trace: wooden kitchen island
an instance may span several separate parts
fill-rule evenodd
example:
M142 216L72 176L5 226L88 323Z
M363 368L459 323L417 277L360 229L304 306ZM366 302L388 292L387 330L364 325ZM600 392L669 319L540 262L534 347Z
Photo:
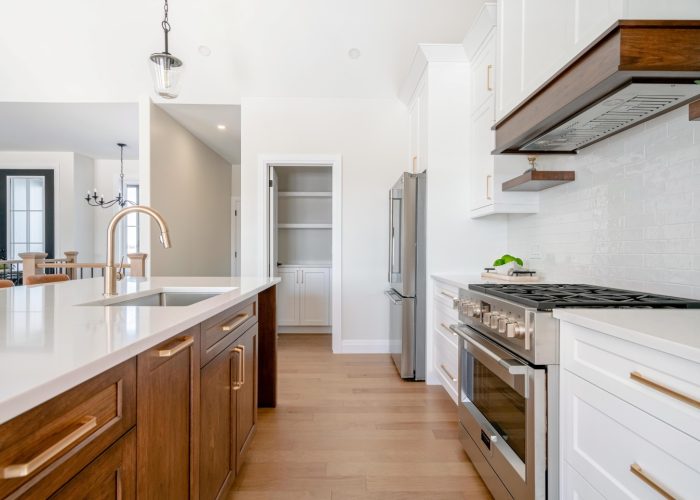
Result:
M277 330L275 308L276 278L156 278L120 283L120 296L106 300L100 299L101 279L85 280L40 287L22 287L0 292L0 313L6 326L0 335L0 498L218 498L226 495L233 482L255 433L258 406L276 406L276 362ZM128 306L120 303L126 298L142 299L165 293L174 299L202 294L208 298L183 306Z

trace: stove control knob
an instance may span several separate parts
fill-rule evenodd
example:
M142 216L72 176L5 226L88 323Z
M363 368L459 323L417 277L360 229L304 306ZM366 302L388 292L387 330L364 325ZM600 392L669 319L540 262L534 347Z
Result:
M499 313L492 313L489 326L493 329L497 329L500 320L502 315Z
M504 316L505 317L501 317L498 321L498 333L501 334L506 334L507 329L507 325L510 323L508 318Z
M479 304L478 303L474 303L472 310L472 316L476 318L477 318L481 316L481 308Z
M487 326L490 326L490 324L492 313L490 312L484 312L482 316L482 323Z
M520 339L525 337L526 330L524 326L517 322L512 322L507 325L506 329L506 333L508 338L516 338Z

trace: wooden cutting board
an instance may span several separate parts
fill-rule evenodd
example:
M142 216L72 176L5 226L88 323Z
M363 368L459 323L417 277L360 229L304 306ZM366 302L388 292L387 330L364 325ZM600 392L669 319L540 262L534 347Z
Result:
M539 276L511 276L495 273L481 272L481 278L487 280L504 282L513 283L535 283L540 281Z

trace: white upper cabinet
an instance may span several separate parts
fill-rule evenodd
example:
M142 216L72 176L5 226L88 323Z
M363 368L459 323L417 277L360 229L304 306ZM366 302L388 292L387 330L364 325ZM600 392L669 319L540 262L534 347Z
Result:
M700 1L695 0L497 0L497 81L496 118L500 120L553 76L619 19L700 19Z

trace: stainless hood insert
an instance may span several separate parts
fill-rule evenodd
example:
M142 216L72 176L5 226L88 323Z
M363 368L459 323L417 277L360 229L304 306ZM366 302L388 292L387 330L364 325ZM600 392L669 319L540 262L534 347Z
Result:
M700 96L700 85L692 84L632 83L608 96L604 99L536 139L524 145L521 149L524 152L538 151L567 152L580 149L605 137L623 130L654 115L674 108Z

